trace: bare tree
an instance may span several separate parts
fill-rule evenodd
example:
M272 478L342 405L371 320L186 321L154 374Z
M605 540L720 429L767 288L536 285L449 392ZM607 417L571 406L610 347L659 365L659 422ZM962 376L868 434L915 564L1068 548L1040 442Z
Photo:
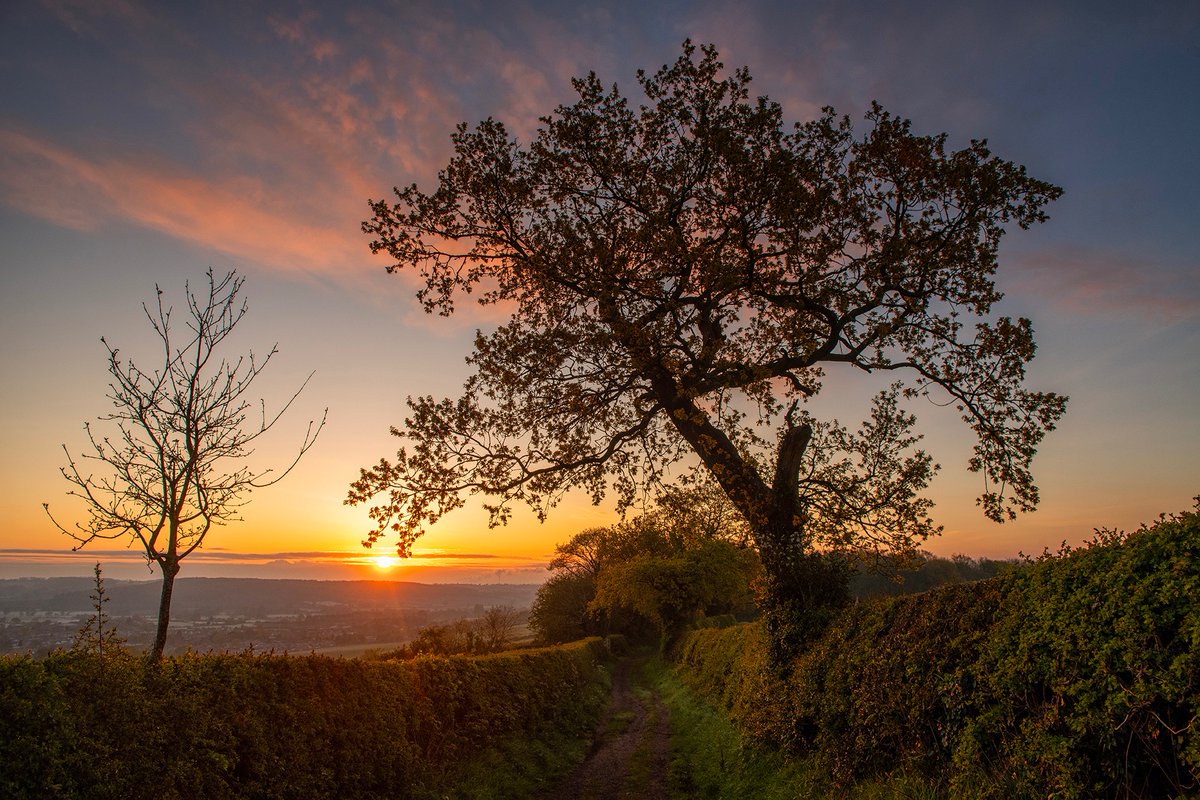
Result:
M159 660L165 647L173 588L182 560L199 548L213 526L235 521L250 492L282 480L312 446L326 421L310 422L296 458L281 472L246 466L255 442L275 425L311 379L311 374L276 413L268 415L264 400L254 404L247 398L252 384L278 350L276 345L260 360L252 352L231 362L218 353L247 311L247 303L239 295L245 280L232 271L218 280L209 269L206 292L194 293L189 283L185 288L188 316L184 333L173 327L172 308L164 304L162 288L157 288L156 306L142 305L157 338L162 362L149 372L140 368L101 338L108 352L109 394L114 409L98 421L115 424L116 433L101 434L85 423L90 446L79 461L63 446L68 462L60 472L75 487L68 493L83 500L88 518L69 529L50 516L57 527L76 541L75 551L95 540L129 537L143 547L148 563L157 564L162 574L162 590L151 660ZM89 461L98 465L95 474L84 465Z
M484 652L497 652L506 648L513 640L519 627L525 620L526 615L512 606L504 605L489 607L479 622L479 626Z

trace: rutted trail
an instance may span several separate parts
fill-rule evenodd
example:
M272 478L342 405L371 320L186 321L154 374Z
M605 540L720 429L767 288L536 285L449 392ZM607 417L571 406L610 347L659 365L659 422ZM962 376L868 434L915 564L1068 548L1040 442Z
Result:
M625 658L617 663L613 678L612 697L598 724L595 741L588 758L552 790L543 795L544 800L555 798L577 798L581 800L666 800L669 796L667 777L669 757L670 722L668 710L654 689L638 679L647 658Z

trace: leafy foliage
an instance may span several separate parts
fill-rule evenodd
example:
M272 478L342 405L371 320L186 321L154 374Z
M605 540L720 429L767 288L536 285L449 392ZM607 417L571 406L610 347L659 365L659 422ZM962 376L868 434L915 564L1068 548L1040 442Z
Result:
M906 768L921 773L957 797L1191 797L1200 786L1200 603L1200 515L1188 512L1127 535L1103 531L1083 550L1065 549L990 580L944 587L921 595L863 603L845 610L794 662L786 680L767 669L767 640L758 626L691 632L678 651L680 669L693 685L728 708L744 729L793 753L817 754L832 774L844 781Z
M754 553L723 541L709 541L670 557L643 556L610 564L598 574L595 596L588 605L589 613L617 617L621 611L632 612L653 624L662 640L707 613L722 613L746 603L750 596L750 581L759 567Z
M569 642L600 631L589 617L588 608L596 590L594 576L568 573L558 573L551 576L539 589L530 612L530 625L539 640L546 643Z
M670 778L675 797L721 800L795 800L800 797L809 800L936 800L941 796L924 776L898 773L860 781L852 786L834 783L818 758L790 757L774 747L750 740L725 712L682 683L677 672L662 663L656 665L656 683L669 710L672 724Z
M428 311L450 314L459 295L477 291L480 304L502 304L510 319L489 334L477 334L469 377L458 399L410 398L398 454L361 471L347 502L371 504L368 543L393 534L403 554L428 525L480 494L494 525L508 521L513 503L526 503L543 518L570 488L583 488L597 504L611 491L623 511L670 479L675 466L698 459L747 522L767 572L764 597L778 627L816 607L845 601L844 574L811 555L818 550L906 552L937 530L922 492L937 467L921 449L902 399L925 395L956 408L978 439L969 469L983 473L983 513L999 521L1035 507L1038 495L1030 470L1037 445L1066 408L1063 396L1024 388L1025 365L1036 352L1030 320L988 316L1001 295L995 285L999 242L1010 224L1024 228L1046 219L1044 208L1061 190L990 154L983 141L950 153L944 136L916 136L908 122L872 105L862 134L828 108L813 121L787 126L778 103L750 96L747 69L725 72L714 48L685 44L681 57L652 74L637 73L645 103L638 105L593 74L572 81L579 99L545 117L533 141L523 146L492 118L453 134L454 155L430 192L413 185L396 190L396 202L375 201L363 230L394 260L389 270L415 270L425 284L417 294ZM827 372L841 369L894 374L902 380L876 397L870 416L857 430L813 417L804 402L820 392Z
M585 634L618 633L640 640L652 636L663 642L703 615L743 611L752 606L751 584L761 569L756 553L746 542L745 526L726 500L702 485L686 491L675 490L652 511L607 528L588 528L558 547L550 566L552 578L540 588L530 615L531 625L543 641L567 641Z
M298 797L393 798L440 796L468 761L505 737L521 737L534 742L578 735L590 727L600 707L592 688L606 680L600 666L605 652L596 639L565 647L475 658L422 658L400 663L249 654L172 656L150 671L130 657L120 669L101 669L94 654L61 652L39 662L25 657L0 659L0 793L11 798L271 798Z

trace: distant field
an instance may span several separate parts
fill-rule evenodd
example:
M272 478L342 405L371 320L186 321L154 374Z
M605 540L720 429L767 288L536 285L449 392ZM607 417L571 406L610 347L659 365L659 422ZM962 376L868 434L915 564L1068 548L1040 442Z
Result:
M321 655L349 658L358 658L371 651L393 650L404 646L410 640L408 639L394 641L321 648L312 652Z
M167 652L240 651L252 646L259 651L317 653L353 657L372 649L394 650L413 638L422 627L481 615L488 606L529 607L538 587L520 584L425 584L377 581L314 581L241 579L180 578L177 582ZM43 656L57 648L69 647L77 630L92 611L92 578L26 578L0 580L0 653L32 653ZM129 645L136 649L147 647L152 638L160 585L155 581L134 582L105 581L108 613Z
M398 649L407 644L412 639L401 640L319 648L311 651L318 655L348 658L358 658L372 652L384 652ZM531 645L534 640L534 634L527 624L522 624L514 630L510 643L514 649Z

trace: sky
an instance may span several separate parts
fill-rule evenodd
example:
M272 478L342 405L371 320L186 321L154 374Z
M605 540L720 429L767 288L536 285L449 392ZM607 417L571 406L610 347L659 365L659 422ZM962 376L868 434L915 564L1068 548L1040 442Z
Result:
M1082 541L1097 527L1129 528L1190 507L1200 490L1200 150L1200 3L738 2L141 2L137 0L8 0L0 5L0 461L0 577L86 574L98 559L110 577L153 577L122 541L93 543L78 554L42 511L43 502L68 523L81 517L58 470L86 441L82 425L107 411L104 337L125 354L146 353L154 341L140 309L159 285L173 299L209 269L242 273L250 310L232 345L238 352L280 350L257 386L270 407L316 372L294 407L252 458L258 467L287 463L311 419L330 413L318 443L285 481L254 494L241 521L213 532L181 575L539 582L555 545L586 527L614 522L613 508L570 496L543 525L521 514L506 528L490 530L478 505L454 513L426 532L410 561L376 565L359 544L369 526L365 509L342 504L357 471L396 451L388 426L402 424L406 395L456 396L475 329L497 320L469 309L448 320L421 312L410 276L388 275L360 230L369 202L411 182L428 187L449 157L453 126L493 116L527 142L540 117L573 97L569 79L591 71L633 95L636 72L675 60L685 39L716 44L726 66L749 66L755 91L782 103L787 121L809 120L828 104L860 121L873 98L922 133L946 132L953 147L987 137L993 152L1066 189L1043 226L1011 233L1000 248L1001 313L1032 318L1039 346L1028 385L1070 395L1067 416L1042 445L1033 466L1043 499L1037 512L1001 526L987 521L975 505L981 478L966 471L971 437L949 408L916 407L928 449L943 468L929 490L944 534L926 545L932 553L1008 557ZM846 423L864 418L871 391L844 380L820 400Z

